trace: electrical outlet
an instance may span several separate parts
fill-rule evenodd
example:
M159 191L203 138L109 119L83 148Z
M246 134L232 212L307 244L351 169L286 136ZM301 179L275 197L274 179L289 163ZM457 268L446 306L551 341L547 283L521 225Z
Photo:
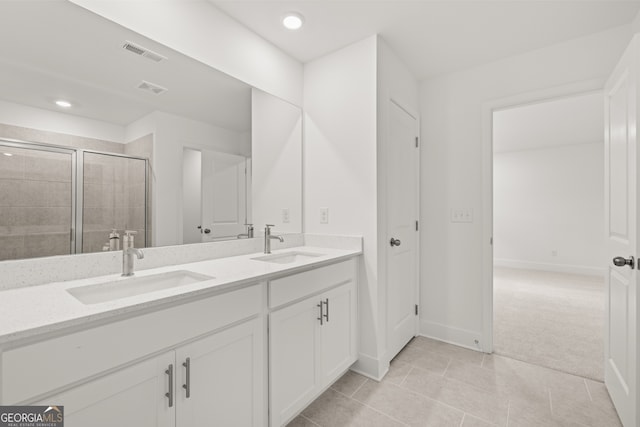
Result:
M289 208L283 208L282 211L282 223L289 223L290 221L290 212Z
M558 251L559 250L555 249L551 251L551 256L553 257L557 257L558 255Z
M323 224L328 224L329 222L329 208L325 207L321 208L320 209L320 223Z

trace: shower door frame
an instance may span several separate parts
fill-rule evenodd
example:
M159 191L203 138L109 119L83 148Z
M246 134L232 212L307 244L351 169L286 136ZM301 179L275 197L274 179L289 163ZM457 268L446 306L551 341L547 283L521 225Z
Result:
M111 156L144 161L145 173L145 193L144 214L145 246L149 247L149 211L148 207L150 186L149 165L149 159L141 157L109 152L71 147L45 143L27 141L8 138L0 137L0 146L4 146L30 150L52 152L64 154L69 154L71 157L71 213L70 236L70 254L81 254L83 247L83 227L84 169L84 154L87 153Z
M36 143L8 138L0 138L0 146L16 148L34 151L41 151L58 153L63 154L69 154L71 157L71 211L70 234L70 249L69 254L76 254L78 245L76 238L76 225L78 221L77 214L77 177L74 172L77 167L77 151L72 148L47 144Z
M149 184L150 179L149 172L149 160L146 158L117 153L108 152L86 149L74 149L79 154L76 168L76 172L78 176L78 186L82 185L82 189L84 190L84 154L86 153L110 156L136 160L140 160L144 161L145 173L145 180L144 227L145 247L150 247L149 222L149 211L148 207L149 197ZM78 193L77 202L79 217L77 224L77 232L81 238L76 240L76 253L82 253L83 219L83 203L84 191Z

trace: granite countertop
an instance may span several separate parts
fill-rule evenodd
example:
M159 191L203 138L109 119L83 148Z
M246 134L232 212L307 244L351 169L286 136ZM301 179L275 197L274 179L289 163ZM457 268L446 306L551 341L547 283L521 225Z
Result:
M302 246L273 251L273 255L292 252L307 252L321 255L283 264L262 261L251 259L265 255L261 253L256 253L138 271L134 277L140 277L181 270L214 277L211 279L162 290L155 291L94 304L83 304L66 290L83 286L129 279L116 274L90 278L0 291L0 345L10 345L20 341L31 339L46 339L47 335L69 328L81 326L91 322L114 320L118 317L170 304L175 304L194 298L241 287L245 285L299 272L356 256L362 253L360 249L336 249L322 247Z

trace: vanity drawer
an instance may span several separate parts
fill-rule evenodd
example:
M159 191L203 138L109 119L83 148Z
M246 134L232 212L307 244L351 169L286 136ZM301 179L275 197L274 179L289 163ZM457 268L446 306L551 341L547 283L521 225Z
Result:
M28 403L36 397L100 373L173 346L233 323L259 314L262 310L262 286L255 285L246 288L217 295L201 300L163 309L139 316L126 319L7 351L2 354L1 373L1 404Z
M342 262L293 275L270 281L269 284L269 307L274 308L322 291L328 288L356 280L356 270L357 260L354 258Z

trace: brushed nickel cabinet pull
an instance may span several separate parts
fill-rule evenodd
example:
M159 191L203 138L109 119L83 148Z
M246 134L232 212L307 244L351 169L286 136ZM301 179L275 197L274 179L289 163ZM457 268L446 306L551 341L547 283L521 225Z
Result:
M170 364L165 372L169 377L169 390L165 395L169 400L169 407L173 407L174 402L173 383L173 364Z
M320 316L316 319L319 320L320 320L320 325L323 325L323 303L321 300L320 304L316 304L318 305L316 306L320 308Z
M190 359L188 356L185 361L181 364L185 367L186 373L186 380L182 387L186 390L186 398L190 398Z

